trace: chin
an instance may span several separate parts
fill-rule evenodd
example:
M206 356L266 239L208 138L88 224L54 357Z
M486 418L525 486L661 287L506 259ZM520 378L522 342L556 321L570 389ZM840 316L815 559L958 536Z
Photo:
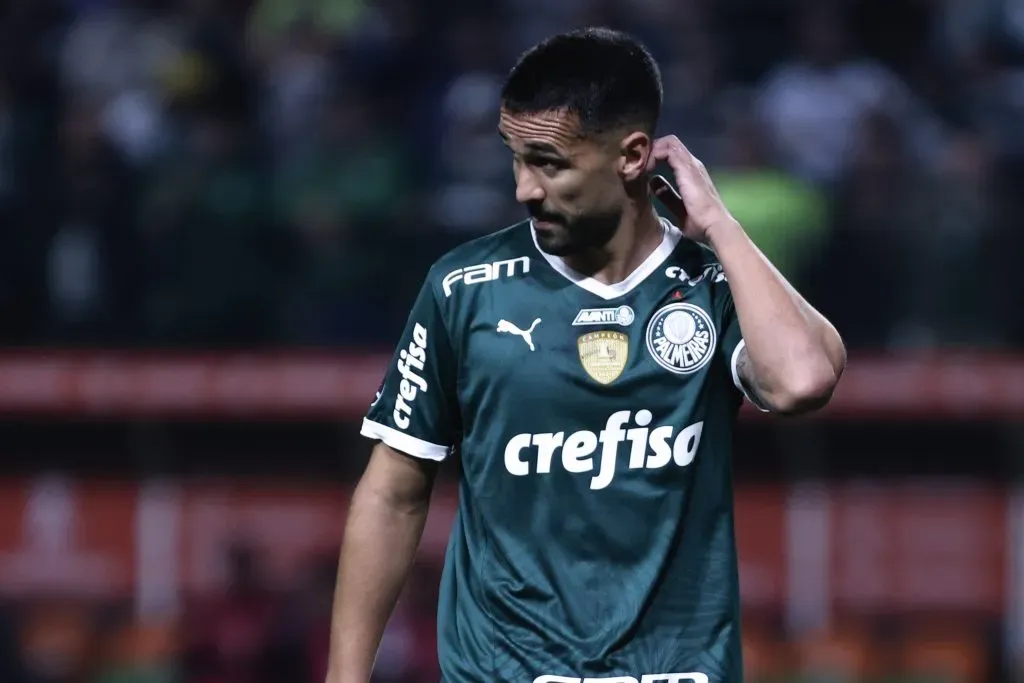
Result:
M545 244L543 240L538 240L538 246L543 252L552 256L563 257L571 256L577 252L573 245L560 242L558 243Z
M560 226L552 229L539 227L535 225L534 230L538 247L544 252L551 255L561 257L569 255L575 251L574 246L565 231Z

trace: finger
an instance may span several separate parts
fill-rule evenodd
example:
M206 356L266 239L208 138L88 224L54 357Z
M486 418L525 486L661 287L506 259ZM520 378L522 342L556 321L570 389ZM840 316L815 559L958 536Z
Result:
M684 158L691 161L695 161L696 158L685 144L677 136L672 136L670 139L670 145Z
M648 164L648 171L653 170L658 162L665 161L679 177L681 175L689 177L695 174L700 175L700 168L702 164L682 142L677 136L667 136L655 140L652 146L652 150Z
M687 216L687 211L684 203L680 195L667 179L660 175L654 175L650 181L650 187L656 198L660 200L665 207L669 210L680 224L684 222Z
M647 170L650 171L654 169L659 162L667 160L670 153L670 150L666 143L665 138L659 138L654 141L648 161Z

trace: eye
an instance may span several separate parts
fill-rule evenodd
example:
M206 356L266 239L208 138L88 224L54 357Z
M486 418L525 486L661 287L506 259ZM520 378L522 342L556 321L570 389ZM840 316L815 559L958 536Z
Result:
M543 161L538 167L548 176L553 176L557 174L562 168L559 164L553 161Z
M548 176L553 176L569 166L564 160L547 157L537 157L529 160L530 165L535 167Z

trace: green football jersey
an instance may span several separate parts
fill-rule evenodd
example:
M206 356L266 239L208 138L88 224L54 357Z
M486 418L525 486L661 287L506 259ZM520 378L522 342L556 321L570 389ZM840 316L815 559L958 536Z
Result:
M574 272L562 260L539 251L528 221L460 246L435 262L413 307L392 363L361 432L411 456L441 461L457 450L461 462L459 508L448 545L439 606L439 655L444 681L455 683L506 681L520 683L741 681L737 561L734 542L731 473L732 427L743 396L735 362L743 343L728 284L712 252L688 240L664 220L661 246L627 279L612 286Z

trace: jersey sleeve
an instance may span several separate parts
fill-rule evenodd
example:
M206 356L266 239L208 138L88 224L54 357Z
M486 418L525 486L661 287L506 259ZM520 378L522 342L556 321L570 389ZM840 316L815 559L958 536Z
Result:
M763 412L768 412L767 408L745 387L738 373L738 360L745 345L731 292L723 272L717 276L721 279L715 286L719 288L718 297L721 301L720 306L720 322L721 336L720 351L729 370L733 384L751 404Z
M361 427L362 435L382 442L396 450L418 458L440 461L446 458L454 446L458 429L459 415L456 396L457 364L453 347L429 276L415 301L396 349L377 395Z

